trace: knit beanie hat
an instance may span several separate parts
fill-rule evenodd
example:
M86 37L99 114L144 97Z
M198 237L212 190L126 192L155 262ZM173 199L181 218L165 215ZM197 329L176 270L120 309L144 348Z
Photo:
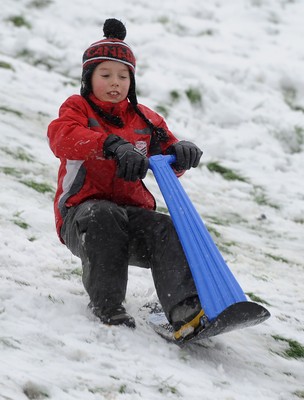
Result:
M146 123L151 130L152 135L156 141L167 141L168 135L164 129L155 127L152 123L142 112L137 105L138 103L136 93L135 73L136 61L135 57L129 45L124 42L127 32L123 23L115 18L105 20L103 28L105 39L98 41L92 44L85 51L83 55L83 65L81 87L80 93L89 103L95 112L107 121L119 127L123 127L123 123L119 117L111 115L102 110L89 99L89 94L92 92L91 79L93 72L97 65L105 61L115 61L120 62L128 66L130 74L130 88L127 96L135 111Z
M83 64L82 78L81 95L85 96L91 92L91 77L94 70L97 65L105 61L115 61L120 62L128 66L130 73L134 76L136 64L136 59L129 45L124 42L126 35L126 29L123 23L115 18L105 20L103 28L104 35L107 39L100 40L90 45L88 49L86 49L83 55Z

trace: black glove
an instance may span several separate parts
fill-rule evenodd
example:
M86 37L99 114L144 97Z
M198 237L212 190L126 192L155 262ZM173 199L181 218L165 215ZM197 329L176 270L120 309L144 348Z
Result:
M198 166L200 159L203 153L196 145L188 141L179 141L168 148L166 152L168 154L174 154L176 157L176 162L172 165L177 171L186 170Z
M143 179L146 175L148 169L149 163L148 158L141 153L134 145L126 141L118 136L110 134L104 144L103 150L106 158L113 158L116 160L118 168L117 172L117 176L125 180L134 182L138 179Z

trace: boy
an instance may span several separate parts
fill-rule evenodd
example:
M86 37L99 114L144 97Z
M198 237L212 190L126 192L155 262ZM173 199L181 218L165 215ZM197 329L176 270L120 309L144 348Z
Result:
M198 325L198 316L202 311L191 273L170 217L155 211L155 200L142 181L146 175L149 163L148 157L157 154L176 154L174 169L179 176L185 170L198 165L202 152L198 147L187 141L179 141L169 130L163 118L153 111L137 102L135 83L135 58L131 49L124 41L126 30L123 24L115 19L107 19L104 25L105 39L92 44L84 53L81 94L69 97L60 108L58 118L49 124L48 136L51 149L61 162L58 175L58 187L54 202L57 232L62 242L82 261L84 286L90 297L89 308L103 323L111 325L125 325L135 329L135 321L122 304L125 299L129 264L151 269L156 291L163 309L176 332L176 337L180 337L188 324Z

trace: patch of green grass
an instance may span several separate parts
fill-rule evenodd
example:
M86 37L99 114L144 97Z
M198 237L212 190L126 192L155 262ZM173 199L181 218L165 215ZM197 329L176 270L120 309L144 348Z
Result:
M14 224L18 226L23 229L28 229L30 225L24 221L20 220L13 220Z
M201 104L202 100L201 94L199 90L195 88L188 88L185 93L191 104L196 105Z
M237 245L237 243L233 241L229 241L229 242L218 243L217 245L221 253L222 252L228 254L233 254L233 252L230 248Z
M40 193L44 194L47 193L53 193L54 191L53 187L47 183L39 183L32 180L22 180L20 182L29 187Z
M6 69L10 70L15 71L11 64L4 61L0 61L0 68Z
M20 177L21 175L20 171L15 168L11 167L1 167L0 170L2 172L6 175L17 177Z
M39 116L44 118L45 117L50 118L51 117L50 114L40 111L38 111L38 114Z
M225 242L223 243L224 245L229 247L234 246L238 245L237 244L237 242L233 241L228 241L230 242Z
M77 268L73 269L70 273L72 274L70 275L75 275L81 277L82 275L82 269L80 268Z
M60 273L54 276L65 280L70 280L72 276L82 277L82 269L80 268L76 268L72 270L67 270L62 272L58 272Z
M217 225L223 226L227 225L227 221L225 221L215 216L209 216L208 219L209 220L213 223Z
M23 49L21 50L17 53L17 57L19 58L23 58L28 60L32 60L34 56L34 53L31 51L27 49Z
M34 8L41 9L45 8L51 4L52 4L53 1L51 0L33 0L29 5L29 6Z
M42 400L46 398L49 398L49 396L44 389L40 388L38 385L30 383L27 383L23 389L23 393L25 394L28 399L33 400Z
M298 106L296 103L297 99L297 92L295 88L291 86L287 86L282 89L284 99L286 103L292 110L297 111L304 112L304 108L302 106Z
M263 193L258 193L260 194L256 194L254 197L255 202L260 205L264 205L269 206L273 208L277 208L279 207L271 203L270 202L266 195Z
M206 227L209 233L217 238L219 238L221 235L215 228L209 225L206 225Z
M262 206L266 206L279 210L280 208L279 206L270 201L266 195L261 187L256 186L255 188L254 186L253 196L254 200L257 204Z
M175 386L170 385L166 383L165 382L164 386L159 388L158 391L163 394L172 394L178 396L176 397L180 397L180 394L178 390Z
M44 58L40 58L32 60L32 65L35 66L43 66L45 67L47 71L52 71L57 60L51 57L46 58L48 59Z
M274 260L274 261L281 262L287 264L289 264L289 261L285 258L281 256L277 256L269 253L265 253L265 256Z
M162 24L166 24L170 21L168 17L166 16L162 16L158 18L157 21L158 22Z
M162 104L157 105L155 108L156 111L166 118L168 118L168 117L170 113L170 108L181 99L181 94L179 91L175 90L171 90L169 93L169 100L167 104L166 105ZM192 88L190 88L185 91L187 97L191 104L196 105L201 104L202 99L199 90Z
M157 212L163 213L165 214L169 214L169 212L167 208L166 207L158 206L157 207Z
M211 29L207 29L202 31L199 33L199 36L213 36L215 32L213 32L215 31Z
M29 228L30 226L21 216L21 215L23 211L19 212L14 213L12 221L14 224L25 230Z
M296 150L293 152L300 152L304 143L304 128L301 126L297 125L295 126L294 127L294 132L296 145L294 150Z
M168 118L169 114L169 111L167 107L163 105L157 105L155 108L155 110L165 118Z
M283 355L288 358L293 358L295 359L304 358L304 346L302 345L297 341L292 339L288 339L283 337L279 335L272 335L273 339L277 341L281 341L285 342L289 345L288 349L283 352Z
M175 23L174 25L174 29L175 33L179 36L185 36L186 32L187 32L187 28L183 25L180 23Z
M25 161L28 162L32 162L34 161L34 157L31 155L27 153L27 152L20 148L19 148L15 151L17 152L12 153L13 157L17 160Z
M28 162L32 162L34 161L34 157L26 152L23 148L18 148L13 150L5 147L1 147L0 150L4 152L6 154L10 156L16 160L24 161ZM7 171L9 171L8 169Z
M286 129L272 129L272 133L283 145L286 151L292 154L297 154L303 152L304 142L304 127L298 124ZM298 111L301 109L304 113L304 108L298 107L294 107Z
M41 58L37 58L37 54L36 54L32 51L25 48L18 52L17 57L25 60L29 63L34 66L44 66L46 70L50 71L53 70L54 66L58 61L53 57Z
M247 182L246 178L237 173L232 170L221 165L217 162L210 162L206 164L209 171L219 173L224 179L229 180L235 180L245 182Z
M217 216L208 216L208 218L206 218L214 224L221 226L228 226L232 224L241 224L248 223L248 221L240 215L236 213L228 213L230 214L222 218L220 218Z
M15 110L10 108L6 106L0 106L0 111L4 112L5 113L9 113L14 114L19 117L22 117L23 116L22 112L18 111L20 110Z
M20 280L16 280L15 278L14 282L19 285L21 286L25 286L27 287L31 286L29 282L24 281Z
M271 305L269 303L258 296L257 297L254 293L250 292L246 292L246 295L254 302L256 302L267 305Z
M252 274L254 275L252 276L258 280L262 280L261 281L267 282L269 281L269 277L265 274L260 275L256 274Z
M217 243L217 246L219 250L222 254L226 254L226 255L230 254L230 255L234 253L229 249L229 246L225 246L224 242L223 244L221 243Z
M126 393L127 391L127 385L126 384L122 384L119 388L118 392L122 394Z
M278 23L279 25L280 21L279 17L276 13L272 11L273 12L270 12L268 16L268 20L272 23L277 25Z
M295 102L297 95L295 88L290 86L286 86L282 88L282 91L285 102L292 108L294 102Z
M55 304L55 303L64 304L64 301L61 299L57 299L53 296L50 294L49 293L48 298L51 302Z
M66 86L64 87L68 86L77 87L79 86L79 82L76 80L74 81L71 80L63 82L63 86Z
M175 102L179 100L181 96L180 97L180 93L176 90L172 90L170 93L170 95L171 101Z
M0 344L4 345L6 347L13 349L20 349L20 346L18 345L22 344L17 340L9 337L0 337Z
M8 21L12 23L13 23L14 26L19 27L25 27L29 29L33 28L32 27L31 25L23 16L19 15L15 15L8 18Z
M88 388L88 392L93 393L91 394L102 393L104 392L104 389L100 387L96 387L92 388Z
M299 111L304 113L304 107L295 105L293 107L294 112L295 111Z
M296 125L295 124L294 129L295 133L299 140L297 141L301 142L302 145L304 141L304 128L302 126Z

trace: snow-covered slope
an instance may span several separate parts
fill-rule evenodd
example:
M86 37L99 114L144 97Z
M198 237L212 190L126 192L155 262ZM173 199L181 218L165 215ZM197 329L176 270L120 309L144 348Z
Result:
M304 398L304 304L303 300L304 216L303 152L304 148L304 73L303 21L304 3L300 0L262 0L153 1L135 0L108 2L97 0L2 0L1 5L0 59L0 337L0 400L44 399L61 400L137 399L246 400L284 400ZM162 340L145 324L146 312L141 305L156 299L150 272L131 266L126 307L137 319L137 330L101 326L86 310L88 299L81 282L81 264L58 240L55 233L52 203L58 164L47 145L46 132L48 123L56 117L59 106L70 94L78 93L82 54L89 44L100 38L103 21L109 17L117 17L127 24L128 34L126 40L133 48L138 60L137 83L140 101L164 114L169 125L179 138L195 141L205 152L200 167L187 173L182 179L182 183L203 218L231 269L250 298L266 303L273 317L262 325L216 337L201 344L181 349ZM165 207L151 173L145 181L157 198L160 209Z

